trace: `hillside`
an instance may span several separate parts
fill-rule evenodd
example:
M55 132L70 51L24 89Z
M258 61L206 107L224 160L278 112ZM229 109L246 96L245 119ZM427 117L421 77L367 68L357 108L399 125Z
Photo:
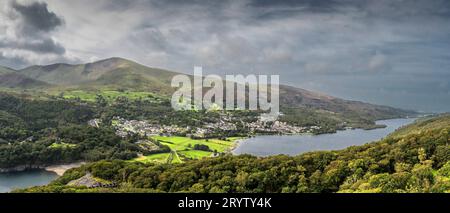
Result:
M111 58L92 63L75 65L65 64L55 64L44 66L32 66L21 70L15 71L4 69L6 74L0 76L0 86L19 88L35 88L52 96L56 96L64 92L75 90L78 95L82 91L88 91L90 96L103 93L103 91L123 91L146 92L169 98L175 89L170 86L172 76L179 73L161 69L152 68L121 58ZM280 101L281 109L285 116L280 120L300 126L323 126L326 132L333 132L337 129L345 127L363 128L367 129L381 127L374 124L375 120L402 117L415 114L415 112L354 101L349 101L326 95L288 86L280 85Z
M317 93L298 88L287 86L280 86L280 93L281 101L284 105L295 106L299 107L300 106L313 108L335 112L357 112L361 115L367 116L371 118L379 118L385 116L389 116L385 118L387 118L400 114L408 114L408 111L397 109L392 107L376 105L366 103L357 101L350 101L342 99L319 93Z
M393 133L389 135L389 137L398 138L406 136L406 135L419 134L437 129L443 126L450 126L450 114L448 113L438 116L434 115L423 117L418 119L413 123L399 129Z
M15 71L11 69L6 67L0 66L0 75L7 74L13 72Z
M20 74L16 71L12 69L0 66L0 87L7 88L13 88L24 89L42 87L40 88L49 86L49 84Z
M439 117L420 121L405 128L409 128L412 132L401 137L389 137L383 140L361 146L355 146L339 151L327 151L306 153L295 157L277 156L260 158L247 155L235 156L226 156L200 160L179 164L158 165L152 164L131 163L122 161L101 161L68 171L61 177L47 186L30 188L16 192L176 192L183 192L268 193L291 192L303 193L320 192L324 193L343 192L399 193L410 192L450 192L450 126L447 122L450 116L444 115ZM108 187L88 188L82 184L73 184L91 175L96 181L111 183ZM426 131L420 131L420 126L434 126Z
M313 92L298 88L282 85L280 88L280 102L282 111L289 115L283 120L290 121L301 120L301 117L305 118L313 116L322 118L328 120L328 122L337 126L344 124L342 122L349 123L351 127L369 129L377 127L374 121L378 120L402 117L413 116L417 114L416 112L409 110L404 110L391 107L371 104L355 101L350 101L323 94Z
M112 58L91 63L75 65L65 64L54 64L46 66L33 66L17 71L21 74L30 78L49 83L64 88L93 89L116 89L140 91L144 91L159 92L168 95L172 88L170 87L171 77L177 74L173 72L165 70L146 67L131 61L120 58Z

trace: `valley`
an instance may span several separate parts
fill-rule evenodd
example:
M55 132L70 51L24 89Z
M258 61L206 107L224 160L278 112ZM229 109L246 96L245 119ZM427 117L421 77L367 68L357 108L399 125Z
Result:
M171 107L170 96L174 89L170 85L171 78L178 73L171 71L147 67L122 58L111 58L88 64L56 64L44 66L33 66L19 70L3 68L0 74L0 167L3 171L18 171L76 162L121 161L131 164L160 165L178 165L228 156L241 140L260 135L318 135L359 128L368 130L387 127L376 120L399 118L419 115L416 112L354 101L348 101L323 94L283 85L280 86L280 105L281 113L277 121L263 121L260 116L264 111L234 110L194 110L176 111Z
M67 171L64 175L46 186L34 187L15 192L55 192L59 193L96 192L136 192L159 193L163 192L216 193L340 193L403 193L450 192L450 170L449 145L450 139L448 122L450 117L447 113L442 115L420 119L409 125L378 141L337 151L324 151L308 152L294 156L280 155L264 157L256 157L249 155L242 155L236 156L228 155L183 163L167 164L163 166L153 163L144 164L137 162L127 162L118 160L110 161L101 161L90 164L84 165L79 168ZM94 185L76 184L70 184L88 178L97 183L107 182L113 183L114 187L91 187ZM428 126L433 125L433 129L419 129L424 125ZM399 132L403 134L399 137L395 136Z

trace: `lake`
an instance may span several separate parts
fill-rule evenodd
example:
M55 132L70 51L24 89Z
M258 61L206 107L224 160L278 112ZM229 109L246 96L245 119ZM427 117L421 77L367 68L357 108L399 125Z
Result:
M43 170L31 170L29 171L20 172L4 173L0 173L0 193L8 192L14 189L21 188L28 188L26 187L45 185L54 180L59 176L56 173Z
M246 140L240 143L237 148L233 152L233 154L250 154L258 156L267 156L280 154L295 155L311 151L330 150L336 150L343 149L350 146L357 145L361 145L382 139L400 127L411 123L416 119L412 118L406 119L394 119L377 121L377 124L383 124L388 127L384 128L371 130L364 130L360 129L337 131L339 132L333 134L311 135L294 135L272 136L257 136Z

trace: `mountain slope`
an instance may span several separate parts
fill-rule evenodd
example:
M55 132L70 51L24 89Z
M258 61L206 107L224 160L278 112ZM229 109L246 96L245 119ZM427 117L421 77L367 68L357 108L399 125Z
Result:
M76 65L62 64L56 64L45 66L32 66L18 71L19 73L31 78L52 84L65 87L74 87L89 89L103 88L114 89L139 90L150 90L156 92L162 92L168 95L171 90L170 85L171 77L178 73L165 70L146 67L134 62L120 58L111 58L92 63Z
M387 119L397 117L403 117L416 114L415 112L406 110L398 109L392 107L370 104L362 102L345 100L327 95L293 87L280 85L280 101L282 105L292 107L301 107L312 108L325 111L350 115L362 117L375 120L382 119Z
M399 129L393 133L389 135L389 137L396 138L400 138L409 135L416 134L420 134L424 132L430 131L443 127L450 127L450 113L446 113L438 116L433 115L424 117L418 119L413 123Z
M25 89L50 86L46 83L20 74L16 71L9 68L4 67L0 66L0 87L9 88L16 88Z
M56 64L45 66L33 66L17 71L17 73L32 79L54 85L60 90L72 89L91 90L129 90L150 92L162 95L170 96L174 90L170 85L172 77L179 73L166 70L147 67L132 61L120 58L111 58L92 63L75 65L63 64ZM318 120L313 117L322 117L325 123L335 126L344 125L343 123L353 123L352 127L374 128L375 124L374 120L401 117L414 114L414 112L397 109L389 107L369 104L361 102L345 100L326 95L288 86L280 85L280 105L289 115L285 120L292 121L298 121L303 119L298 116L290 116L293 115L307 115L313 120ZM299 125L324 125L323 123L311 122L300 122ZM14 79L19 83L14 83L18 85L28 79ZM5 82L9 79L0 79L0 84Z
M15 71L11 69L6 67L0 66L0 75L6 74L14 72Z

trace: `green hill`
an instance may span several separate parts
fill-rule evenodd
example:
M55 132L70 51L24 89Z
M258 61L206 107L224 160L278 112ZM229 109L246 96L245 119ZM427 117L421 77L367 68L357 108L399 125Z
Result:
M448 113L441 115L437 116L435 115L423 117L418 119L413 123L409 125L403 127L399 129L393 133L389 135L389 137L398 138L403 137L407 135L419 134L437 129L444 126L450 126L450 114Z
M48 86L50 85L46 83L20 74L16 71L12 69L0 66L0 87L7 88L14 88L23 89L36 88L38 87L43 88Z
M0 66L0 75L7 74L14 72L15 71L11 69L6 67Z
M165 70L146 67L134 62L120 58L111 58L92 63L75 65L65 64L56 64L44 66L33 66L17 71L21 74L30 78L53 84L61 88L94 89L119 89L141 91L161 92L168 95L171 90L170 84L171 78L178 73Z

